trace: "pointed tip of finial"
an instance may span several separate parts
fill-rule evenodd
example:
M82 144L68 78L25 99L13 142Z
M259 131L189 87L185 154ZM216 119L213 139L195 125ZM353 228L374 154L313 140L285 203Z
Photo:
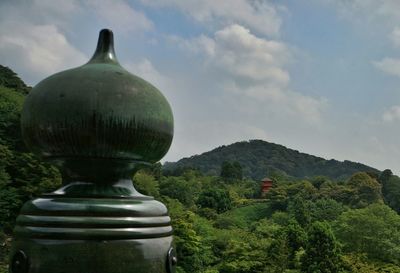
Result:
M113 33L111 29L105 29L107 28L103 29L99 32L99 40L102 37L109 38L113 39Z
M101 62L108 63L118 63L115 53L114 48L114 41L113 34L112 30L108 29L102 29L99 34L99 36L96 50L93 56L89 62L90 63L97 63Z

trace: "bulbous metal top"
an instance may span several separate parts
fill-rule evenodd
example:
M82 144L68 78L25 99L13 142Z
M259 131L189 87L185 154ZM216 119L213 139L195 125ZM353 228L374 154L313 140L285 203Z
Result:
M88 63L82 66L55 74L45 79L36 85L27 97L23 108L21 120L23 137L28 147L33 151L46 159L51 160L68 169L72 169L72 173L79 174L85 171L81 163L96 160L100 161L102 166L107 166L110 161L122 168L121 165L132 166L138 163L154 163L161 159L169 149L173 135L173 117L171 109L166 99L153 85L138 77L131 74L118 64L113 45L113 33L109 30L105 29L100 32L97 48L93 56ZM125 162L120 164L115 162Z

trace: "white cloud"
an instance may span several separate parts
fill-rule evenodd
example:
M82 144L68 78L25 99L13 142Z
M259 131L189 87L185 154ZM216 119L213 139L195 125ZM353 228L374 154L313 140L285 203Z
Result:
M278 35L280 30L281 20L277 10L278 8L268 1L233 0L226 1L204 0L200 1L196 0L187 0L183 1L179 0L142 0L143 3L149 6L161 8L170 7L176 8L180 10L185 14L190 16L199 22L204 23L217 22L225 25L227 24L238 23L246 26L260 33L268 35Z
M227 27L215 33L215 40L218 56L216 59L219 65L230 71L233 75L247 77L256 80L266 80L274 82L278 84L286 84L289 80L289 74L282 68L286 63L289 55L288 50L283 43L260 38L250 33L250 30L236 24Z
M400 59L390 58L384 58L383 60L375 62L373 62L374 66L384 72L388 74L400 77Z
M150 30L153 28L153 24L151 20L142 12L135 9L126 1L122 0L87 0L87 5L88 3L90 9L93 9L98 16L103 20L112 28L120 32L141 31L146 30Z
M390 122L399 121L400 119L400 106L396 105L397 106L392 106L391 108L384 112L383 116L382 117L385 122Z
M2 65L12 65L15 70L20 72L24 79L41 78L49 75L69 67L70 68L82 64L87 61L87 57L69 43L64 35L59 30L55 25L33 25L29 26L26 24L21 25L13 24L12 32L6 23L0 26L0 57ZM25 74L30 75L25 78Z
M165 76L158 71L148 59L145 58L140 61L135 63L127 63L123 65L127 70L136 75L144 79L152 84L158 88L163 90L165 89L169 89L170 85L170 80Z
M119 33L126 33L134 31L145 31L153 28L153 24L142 12L135 10L126 0L84 0L59 1L47 0L33 0L29 2L11 1L0 2L0 64L9 66L19 74L29 84L34 84L45 77L58 71L84 64L88 59L67 37L77 38L79 31L72 31L76 26L80 26L80 22L87 24L86 20L92 20L94 25L98 24L95 19L104 22L107 26L112 27ZM86 42L85 38L80 37L80 45Z
M34 0L28 3L10 1L0 3L0 64L9 66L21 76L26 83L31 84L35 84L38 80L64 69L74 67L82 64L87 61L87 58L82 52L72 45L63 32L68 29L68 22L74 18L75 14L80 12L79 2L77 0L65 1Z
M287 47L282 43L257 37L251 33L249 29L237 24L233 24L222 29L216 32L212 38L202 35L196 38L189 40L173 38L183 48L188 49L196 53L202 52L215 65L221 68L235 76L247 78L252 80L269 81L281 85L286 85L290 78L288 72L282 68L288 62L290 53Z
M226 93L225 99L228 101L234 95L240 99L232 99L229 103L236 105L234 108L248 116L261 120L265 117L284 123L288 126L295 126L291 123L306 124L318 124L322 118L322 113L328 105L327 99L313 98L291 90L287 88L281 88L271 87L266 84L255 84L248 86L239 86L233 82L229 84L224 84L223 89Z
M182 48L194 53L203 54L205 66L219 76L220 84L219 89L224 91L224 100L236 108L248 114L255 109L258 114L269 116L280 116L284 119L294 119L304 123L313 123L321 121L321 113L327 104L325 100L306 96L289 88L290 76L286 66L291 60L291 54L289 49L284 43L255 36L249 29L237 24L233 24L217 31L212 38L204 35L188 40L173 37L173 42ZM231 100L232 95L235 99Z

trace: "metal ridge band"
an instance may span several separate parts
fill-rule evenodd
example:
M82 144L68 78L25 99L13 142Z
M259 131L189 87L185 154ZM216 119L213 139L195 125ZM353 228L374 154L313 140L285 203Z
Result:
M78 198L70 198L63 196L64 197L52 198L40 198L27 202L21 210L21 215L42 216L65 216L78 217L82 216L89 217L108 217L112 218L125 217L134 217L139 218L168 216L167 208L161 203L155 200L138 200L116 199L100 199L92 198L88 199Z
M44 227L57 227L61 226L71 228L128 228L151 227L169 226L171 220L169 216L151 217L90 217L68 216L49 216L27 215L20 215L17 219L17 225L21 226Z
M71 240L108 240L135 239L157 238L171 236L172 234L172 226L156 227L134 228L68 228L62 227L58 228L54 227L44 227L22 226L17 225L15 228L14 232L19 238L36 239L48 239Z

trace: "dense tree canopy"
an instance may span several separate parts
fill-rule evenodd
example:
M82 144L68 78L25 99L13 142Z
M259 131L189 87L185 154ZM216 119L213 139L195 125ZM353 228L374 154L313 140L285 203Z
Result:
M400 216L394 211L387 206L382 204L374 204L362 209L349 210L343 213L335 224L335 232L342 243L346 251L351 252L367 254L370 258L400 264Z
M302 263L302 272L309 273L337 273L342 272L344 268L344 264L342 260L340 247L330 227L327 223L321 222L314 222L311 227L308 233L308 238Z
M243 173L242 168L239 162L237 161L232 162L226 161L224 161L221 166L221 170L220 174L221 178L222 178L226 181L242 180L243 176Z
M199 196L197 201L197 205L201 208L209 208L213 209L219 213L224 212L232 208L232 201L227 190L216 188L209 188L211 189L206 189L201 192Z
M397 212L400 213L400 178L392 173L391 170L386 169L382 172L378 179L382 187L382 193L385 201L388 205L389 206Z
M381 187L377 180L366 173L361 172L355 174L351 176L347 183L351 190L352 190L352 194L349 201L349 205L356 208L364 207L368 205L373 203L382 202L382 198Z

